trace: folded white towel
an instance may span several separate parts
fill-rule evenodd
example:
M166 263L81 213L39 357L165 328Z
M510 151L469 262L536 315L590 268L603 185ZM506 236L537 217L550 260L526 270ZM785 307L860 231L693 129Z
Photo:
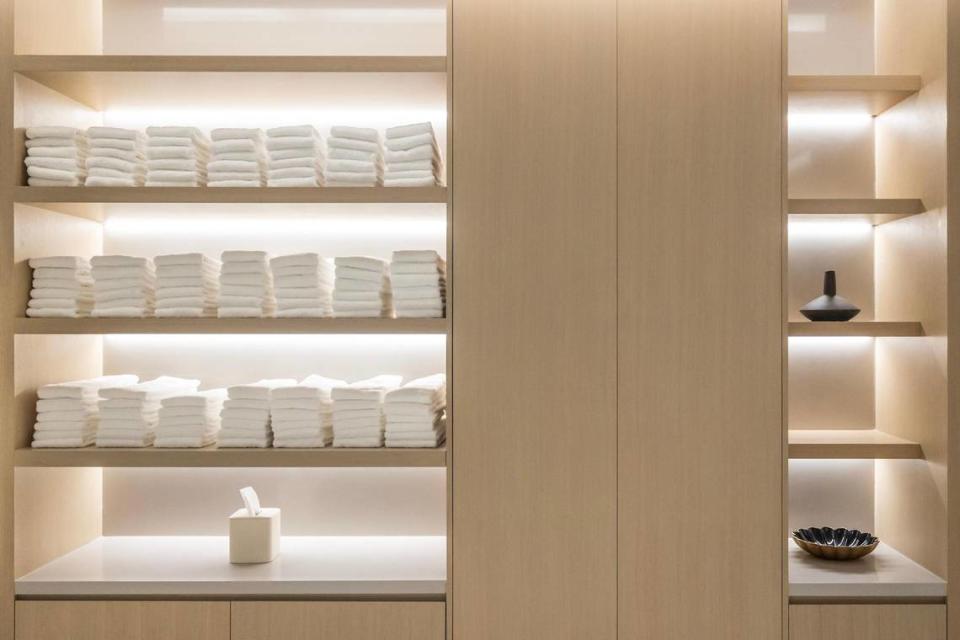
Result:
M434 171L429 170L398 171L391 168L384 173L384 180L396 181L401 180L426 179L431 179L435 181L436 177Z
M81 131L75 128L62 126L38 126L34 127L28 127L25 132L27 139L48 138L76 138L83 135Z
M211 148L216 159L217 154L224 153L234 153L241 152L262 154L263 150L262 144L256 141L249 139L223 139L213 143Z
M277 159L271 158L268 165L269 170L275 170L293 168L302 168L313 169L314 171L322 173L324 164L320 158L313 156L302 156L286 159Z
M382 157L379 151L371 151L341 148L334 148L328 147L327 154L327 161L328 163L334 160L350 160L370 163L380 167L382 163Z
M143 134L136 130L123 128L100 126L96 126L86 129L86 136L92 140L103 139L116 139L132 141L139 141L144 139Z
M84 149L80 148L66 146L68 147L34 147L29 149L29 158L68 158L77 161L83 161L87 155Z
M25 147L32 155L32 150L36 148L53 148L60 147L85 149L87 145L86 141L82 138L70 138L45 137L29 139L25 142Z
M123 151L142 153L144 148L143 142L136 140L132 140L109 138L97 138L90 140L90 151L91 155L96 155L100 149L115 149Z
M189 170L158 170L154 169L149 172L149 181L164 183L171 182L193 182L197 181L199 177L197 172Z
M267 181L267 186L277 188L302 188L317 187L321 186L321 180L317 177L300 177L296 178L269 178Z
M421 122L387 128L385 133L387 139L391 139L406 138L411 136L424 135L434 136L434 129L431 122Z
M399 387L402 381L402 376L391 374L383 374L351 383L345 386L337 387L331 390L331 396L335 401L339 399L346 400L368 400L373 399L378 400L382 399L387 391Z
M386 273L389 265L385 260L379 258L368 256L344 256L335 258L334 263L336 267L347 267L355 269L380 273Z
M230 399L245 399L269 401L271 389L282 387L289 387L298 384L295 379L280 378L278 379L263 379L252 383L232 386L227 389L228 393Z
M325 181L328 186L378 186L380 182L379 174L375 173L337 172L327 171L325 174Z
M30 177L52 180L64 181L66 182L75 181L83 174L78 171L54 169L36 166L27 167L27 172Z
M262 180L210 180L207 186L214 188L236 188L240 187L245 188L254 188L263 186Z
M200 138L180 137L169 137L151 136L147 142L147 147L190 147L205 150L209 150L209 142Z
M432 177L427 178L385 178L383 182L383 187L424 187L437 186L438 182L436 178Z
M168 159L183 159L205 163L208 155L205 151L194 147L169 146L167 147L149 147L147 151L147 157L149 161Z
M394 178L399 177L399 172L420 171L428 171L439 177L441 169L437 160L415 160L411 161L388 162L387 167L387 174Z
M154 257L154 262L157 267L188 266L219 265L221 261L201 253L193 252L195 253L186 253L162 255Z
M391 438L386 438L384 443L387 448L435 448L442 444L444 440L441 436L434 439L402 440Z
M317 153L321 148L322 141L318 136L307 135L309 136L272 137L267 139L266 144L266 148L270 151L275 151L292 149L296 149L311 153Z
M327 139L328 149L349 149L371 153L381 154L381 147L379 142L351 138L331 136Z
M31 444L31 448L81 448L89 446L94 443L94 437L91 435L76 436L78 437L63 438L55 440L46 440L40 441L34 440Z
M189 137L202 138L203 134L198 128L187 126L151 126L146 128L147 135L153 137L178 137L176 138Z
M41 157L27 157L24 161L26 167L39 167L67 172L75 174L82 174L82 168L77 159L73 158Z
M388 138L386 141L386 148L391 151L405 151L423 146L436 146L436 141L432 133L424 133L398 138Z
M264 137L264 133L262 129L256 128L218 128L212 130L210 136L213 141L239 140L244 139L254 141L262 141Z
M45 268L67 269L73 271L89 271L91 267L89 260L76 256L50 256L42 257L30 258L28 262L29 266L34 269Z
M370 175L370 174L377 175L379 165L375 162L363 160L335 159L327 161L325 166L328 173L344 173Z
M154 441L153 446L157 448L202 448L213 444L217 439L213 436L208 435L190 436L176 436L158 435Z
M206 169L205 165L201 160L195 159L184 159L169 158L167 159L151 159L147 161L147 168L151 175L157 171L182 171L189 172L196 175L206 175Z
M331 137L361 140L378 143L380 137L378 130L371 128L363 128L337 125L332 127L330 132Z
M291 167L282 169L270 169L268 172L268 178L272 180L281 179L297 179L310 178L316 180L318 176L318 172L315 168L299 167Z
M395 162L406 162L424 160L440 160L439 150L432 145L424 145L400 151L388 150L384 151L384 158L388 164Z
M317 129L312 125L293 125L277 127L266 130L267 136L275 138L284 137L319 136Z
M253 262L266 263L269 259L269 254L263 251L247 250L232 250L222 252L221 257L221 263L225 265L228 263L243 262Z
M229 172L234 173L259 173L265 164L254 160L215 160L208 163L207 168L208 172L215 173Z

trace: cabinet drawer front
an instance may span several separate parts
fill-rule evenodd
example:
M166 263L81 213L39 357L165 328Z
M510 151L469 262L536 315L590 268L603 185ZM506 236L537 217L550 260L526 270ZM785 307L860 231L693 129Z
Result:
M790 640L946 640L946 607L942 605L906 605L791 605L789 609Z
M98 601L21 601L16 604L15 640L229 640L230 628L230 604L226 602Z
M438 602L233 602L232 607L232 640L443 640L445 631L445 604Z

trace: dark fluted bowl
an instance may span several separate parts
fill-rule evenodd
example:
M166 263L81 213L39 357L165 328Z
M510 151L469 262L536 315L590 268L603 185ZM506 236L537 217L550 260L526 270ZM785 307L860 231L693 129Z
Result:
M861 558L871 553L879 545L879 539L868 532L863 532L853 529L822 527L814 527L795 530L792 535L793 541L802 549L814 556L825 559L843 561Z

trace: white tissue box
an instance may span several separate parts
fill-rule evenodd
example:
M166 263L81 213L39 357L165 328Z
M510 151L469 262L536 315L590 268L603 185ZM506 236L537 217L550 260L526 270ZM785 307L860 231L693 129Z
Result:
M281 512L279 508L263 508L258 516L249 516L247 509L243 508L238 510L230 516L230 562L236 564L268 563L272 561L279 555L280 547L281 529L280 518Z

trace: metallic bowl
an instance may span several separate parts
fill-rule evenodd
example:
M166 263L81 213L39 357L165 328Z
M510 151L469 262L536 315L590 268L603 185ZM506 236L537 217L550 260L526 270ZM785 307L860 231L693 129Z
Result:
M868 532L843 528L833 529L829 527L815 527L795 530L792 535L793 541L802 549L814 556L825 559L843 561L861 558L871 553L879 545L879 539Z

